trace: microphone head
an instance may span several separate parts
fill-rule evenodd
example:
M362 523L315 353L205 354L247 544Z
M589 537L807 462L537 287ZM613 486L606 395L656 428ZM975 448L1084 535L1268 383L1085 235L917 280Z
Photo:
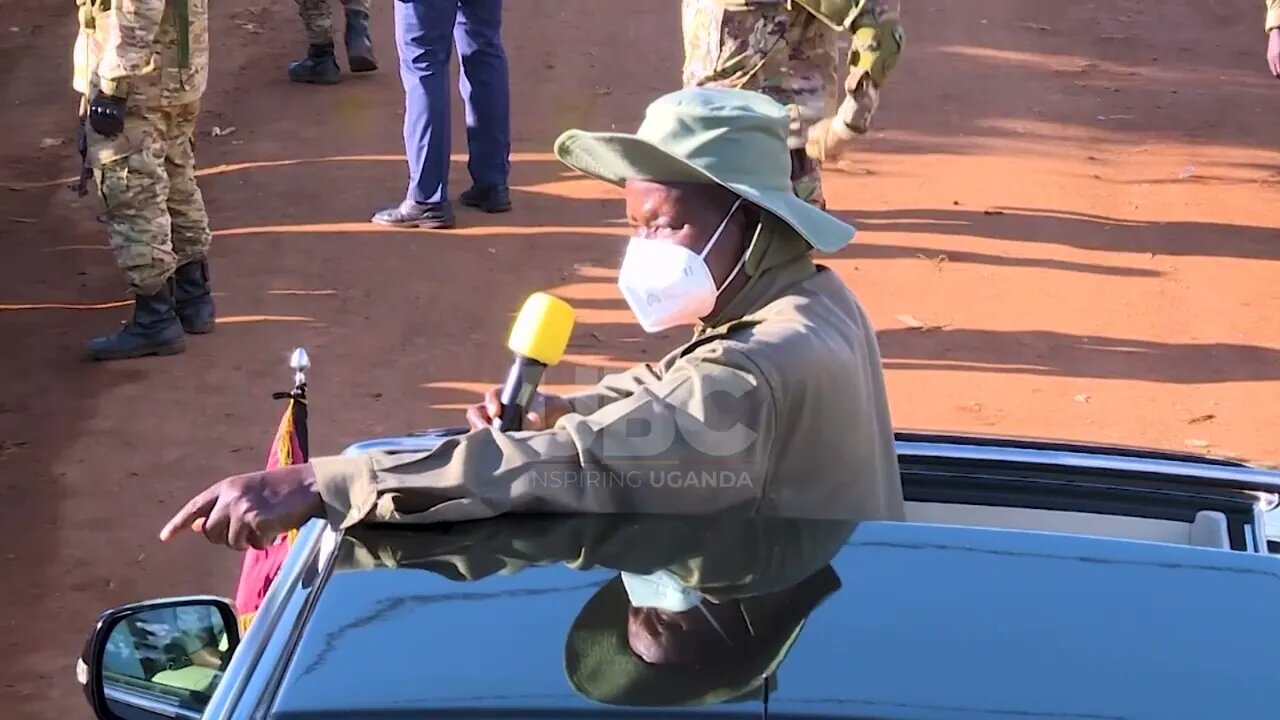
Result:
M557 364L566 350L575 320L575 312L567 302L550 294L539 292L527 298L511 330L507 346L516 354L537 361L548 366Z

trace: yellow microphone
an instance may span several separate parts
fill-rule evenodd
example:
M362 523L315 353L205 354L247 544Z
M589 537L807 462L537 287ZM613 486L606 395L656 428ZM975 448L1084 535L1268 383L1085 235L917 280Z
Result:
M499 417L494 420L493 427L500 431L517 431L522 429L523 420L545 370L560 361L566 349L575 321L575 312L567 302L550 294L538 292L527 298L511 330L507 346L516 355L501 393L502 410Z

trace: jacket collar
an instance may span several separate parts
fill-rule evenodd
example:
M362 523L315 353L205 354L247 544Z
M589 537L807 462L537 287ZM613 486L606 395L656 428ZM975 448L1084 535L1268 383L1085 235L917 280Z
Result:
M726 333L745 324L753 324L760 321L757 314L797 284L809 278L819 270L809 255L803 255L766 270L758 276L752 278L718 316L710 318L695 329L694 340L700 340L710 335Z

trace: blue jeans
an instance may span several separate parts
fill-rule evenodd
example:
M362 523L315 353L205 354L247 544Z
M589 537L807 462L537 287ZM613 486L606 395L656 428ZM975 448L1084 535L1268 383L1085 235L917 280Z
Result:
M461 65L459 88L465 107L469 159L468 168L474 184L483 188L508 185L510 145L510 112L508 64L501 40L502 0L395 0L395 22L401 77L405 92L404 142L409 170L408 198L419 203L436 203L448 201L448 173L451 150L449 60L455 42Z

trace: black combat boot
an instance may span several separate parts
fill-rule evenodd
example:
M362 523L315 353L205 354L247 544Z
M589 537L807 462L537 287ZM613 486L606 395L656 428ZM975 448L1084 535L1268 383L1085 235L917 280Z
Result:
M208 261L203 259L189 262L177 268L174 275L175 285L175 301L176 313L185 332L192 334L204 334L214 332L216 313L209 282Z
M147 296L135 295L133 315L118 332L91 340L87 346L90 360L100 361L142 357L153 355L172 355L185 352L185 341L181 324L176 314L173 293L172 279L155 294Z
M369 30L369 15L363 11L348 9L345 13L345 23L344 40L348 59L349 69L354 73L368 72L375 71L378 67L374 56L371 36Z
M334 52L334 45L330 43L325 45L310 45L306 57L302 60L292 63L289 68L289 77L293 82L322 84L334 84L340 81L340 70Z

